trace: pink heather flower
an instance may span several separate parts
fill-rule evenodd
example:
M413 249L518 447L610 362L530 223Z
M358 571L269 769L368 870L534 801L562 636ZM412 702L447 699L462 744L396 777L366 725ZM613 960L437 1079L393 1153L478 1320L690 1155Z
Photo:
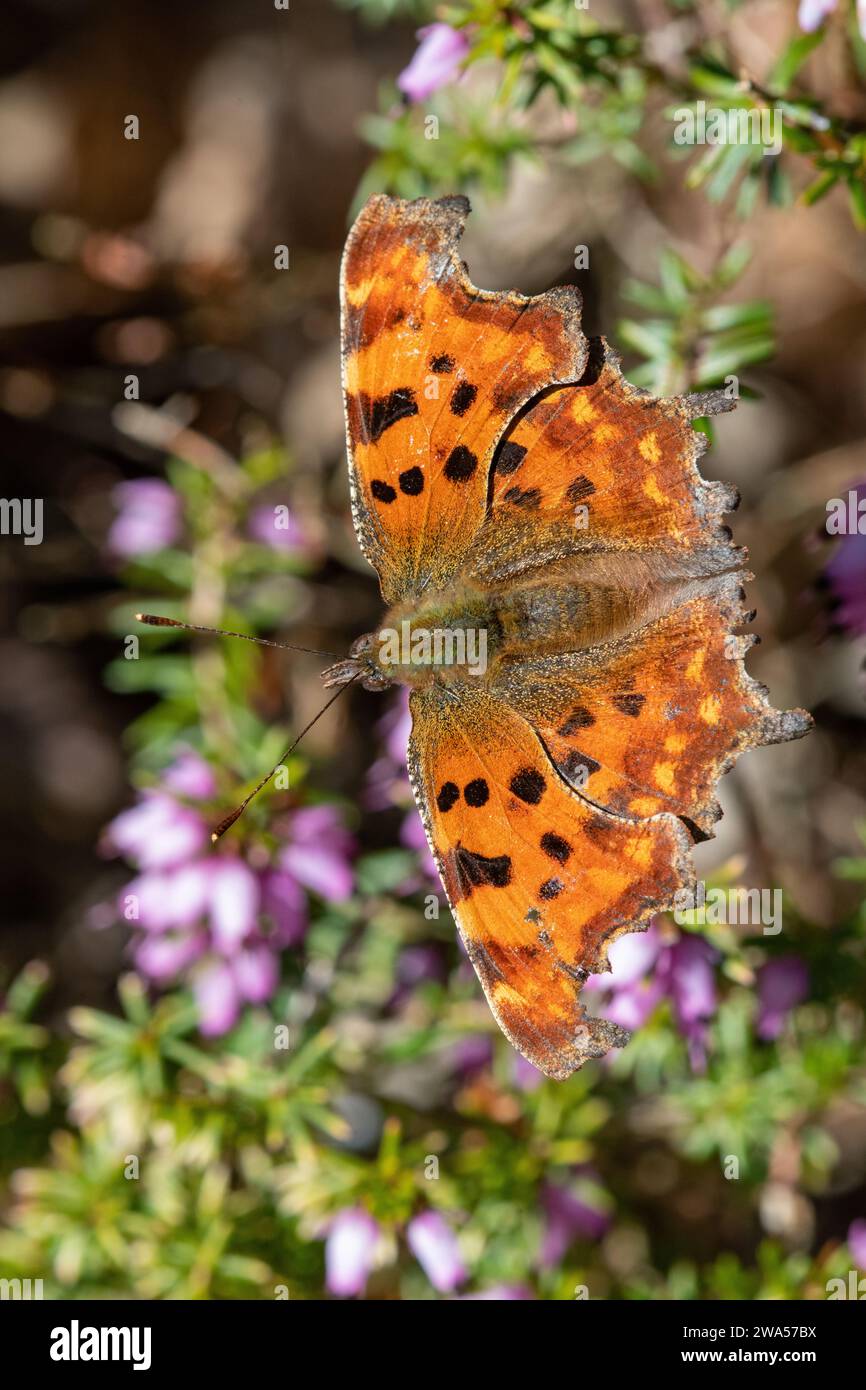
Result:
M608 952L608 960L611 967L610 973L589 975L583 989L591 994L602 992L609 996L603 1011L604 1017L631 1031L640 1028L650 1016L663 996L663 986L650 975L662 951L661 937L656 925L652 922L646 932L638 933L626 933L611 943Z
M800 0L798 12L798 23L805 32L815 32L837 8L837 0ZM859 32L866 41L866 0L857 0L856 10Z
M413 102L424 101L436 91L450 82L457 76L460 66L470 49L469 39L463 31L459 31L444 23L434 23L419 30L416 35L420 43L410 63L397 77L397 87Z
M289 842L279 855L280 866L292 874L297 881L329 902L343 902L351 896L353 889L353 874L349 861L354 849L354 840L342 823L338 811L332 806L321 805L298 810L291 817Z
M542 1268L551 1268L558 1265L575 1239L598 1241L610 1226L610 1217L596 1175L590 1171L578 1176L570 1188L549 1182L544 1184L540 1200L546 1217L539 1262Z
M281 947L297 946L303 940L307 926L307 907L304 893L296 879L288 872L273 870L265 873L262 880L262 910L270 919L273 925L275 943Z
M348 1297L363 1293L372 1264L373 1255L379 1232L378 1224L364 1208L357 1207L341 1211L331 1224L326 1243L326 1286L333 1295Z
M231 1029L237 1021L240 1008L240 996L232 970L226 961L211 959L194 972L192 978L192 987L198 1010L200 1032L205 1036L220 1036Z
M544 1074L520 1054L515 1052L513 1057L512 1068L514 1083L517 1089L527 1093L533 1092L541 1086L545 1079Z
M679 1028L688 1042L692 1068L697 1071L705 1067L705 1049L708 1021L715 1012L717 1003L713 965L718 958L717 952L701 937L686 933L671 947L667 949L661 962L659 973L673 1002Z
M590 975L585 984L585 991L604 995L601 1010L604 1017L629 1030L641 1028L665 995L672 1000L679 1029L687 1039L693 1068L699 1071L705 1064L705 1047L708 1021L716 1010L714 966L718 954L703 939L693 934L683 934L672 946L665 946L655 923L644 933L627 933L612 943L608 951L611 973Z
M373 763L368 772L365 793L365 803L370 809L379 810L395 805L405 805L411 797L406 766L407 748L412 722L409 707L409 691L401 688L376 724L377 734L384 747L383 755Z
M222 954L231 955L256 926L260 897L259 879L243 860L234 856L217 857L213 862L210 895L210 920L214 942Z
M264 504L256 507L251 511L247 520L247 532L251 538L275 551L299 554L310 553L313 549L309 537L292 512L282 507Z
M138 863L141 872L119 892L112 921L119 917L133 926L132 954L137 968L148 978L161 986L186 975L198 1005L201 1032L215 1037L233 1026L245 1004L264 1003L279 986L279 952L302 942L307 926L307 901L303 885L333 901L341 901L352 893L353 878L349 860L355 845L334 807L324 805L297 810L287 821L290 837L276 864L253 866L237 852L203 853L209 838L207 824L197 809L176 798L207 799L217 792L212 770L200 755L185 748L167 770L159 788L141 793L136 804L116 817L107 830L108 845Z
M455 1234L438 1211L428 1210L411 1219L407 1229L407 1241L412 1252L421 1265L431 1284L438 1292L453 1292L467 1277L465 1268L460 1258Z
M804 962L794 955L774 958L762 966L757 976L759 1010L757 1026L758 1036L765 1040L773 1040L781 1034L788 1012L805 999L808 993L808 972Z
M208 829L196 811L181 805L171 797L159 791L147 791L136 805L118 815L108 828L108 838L114 848L146 869L171 867L195 855L208 840Z
M605 983L616 992L630 988L643 979L655 965L662 948L660 933L656 925L652 922L645 932L626 932L611 943L608 950L608 959L611 969L610 975L592 975L586 982L586 989L592 984L598 988L603 988Z
M216 779L212 769L203 757L191 749L182 749L175 760L163 774L161 779L163 787L175 794L197 800L205 800L215 796L217 789Z
M852 1257L859 1270L866 1270L866 1219L858 1218L851 1223L847 1236L847 1242Z
M805 32L815 32L820 26L835 9L837 0L800 0L798 12L798 23Z
M243 998L250 1003L264 1003L272 997L278 985L279 975L277 960L269 946L263 943L255 943L240 949L231 962L232 973L238 990Z
M176 543L182 532L182 504L180 498L166 481L158 479L145 479L119 484L112 493L118 511L109 531L107 541L108 549L116 555L125 558L152 553Z
M142 938L133 951L133 959L138 970L155 983L166 983L189 968L201 956L207 945L206 934L202 931L178 934L170 933Z

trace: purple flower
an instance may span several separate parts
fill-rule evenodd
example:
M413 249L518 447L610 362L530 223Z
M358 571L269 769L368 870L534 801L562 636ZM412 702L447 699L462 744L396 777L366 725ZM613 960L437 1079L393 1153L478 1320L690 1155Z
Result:
M800 0L798 12L798 23L805 32L815 32L837 8L837 0ZM866 41L866 0L857 0L856 10L858 26L861 36Z
M467 1277L465 1268L460 1258L455 1234L438 1211L428 1210L411 1219L407 1229L407 1239L409 1246L434 1288L440 1292L453 1292Z
M338 1296L355 1296L364 1291L372 1263L373 1255L379 1232L378 1224L364 1208L357 1207L341 1211L331 1224L326 1243L326 1284L329 1291Z
M197 854L209 838L206 825L196 811L181 805L171 797L159 791L145 792L136 805L118 815L108 828L108 838L114 848L146 869L171 867Z
M406 769L407 748L412 722L409 707L409 692L402 687L376 725L377 733L384 746L383 755L372 764L368 772L364 800L369 809L380 810L396 804L404 804L412 797Z
M279 973L276 957L265 943L253 943L241 949L233 958L231 966L235 983L241 996L250 1003L262 1003L270 999L277 988Z
M214 796L217 790L216 779L210 766L201 755L190 749L182 749L175 760L162 776L162 786L175 794L197 800L205 800Z
M847 1236L847 1241L851 1255L859 1270L866 1270L866 1219L858 1218L851 1223Z
M648 975L658 961L663 948L658 928L653 922L645 932L627 932L612 942L608 950L609 974L591 974L585 982L584 990L590 993L605 992L608 998L603 1010L605 1018L629 1030L640 1028L647 1020L663 996L663 986Z
M470 43L465 33L443 23L435 23L418 30L416 37L421 41L410 63L397 77L397 87L413 102L424 101L436 91L453 80L470 49Z
M840 537L832 557L824 568L823 579L833 603L833 623L855 636L866 635L866 535L854 532ZM866 484L861 483L852 489L857 495L858 501L866 499ZM866 0L864 0L864 14L866 14Z
M787 1014L808 996L808 972L804 962L795 956L789 955L772 959L762 966L757 975L759 1009L757 1027L758 1036L765 1040L773 1040L781 1034Z
M200 1031L205 1036L219 1036L230 1030L237 1020L240 1007L240 995L230 966L224 961L212 958L193 974L192 987L198 1010Z
M274 870L264 874L262 884L262 910L273 922L275 942L283 947L296 946L303 940L307 926L306 898L297 880L288 872Z
M800 0L798 12L798 23L805 32L814 32L836 8L837 0Z
M546 1217L539 1262L544 1269L558 1265L575 1239L598 1241L610 1226L610 1218L596 1175L588 1171L582 1175L569 1187L549 1182L544 1185L540 1199Z
M134 947L133 958L137 969L155 983L166 983L186 970L200 958L207 944L204 932L168 933L144 938Z
M490 1068L493 1058L493 1041L486 1035L477 1034L467 1036L456 1043L451 1052L451 1063L454 1070L461 1079L468 1079Z
M284 505L274 506L263 504L252 509L247 520L247 531L251 538L275 551L299 554L310 553L314 550L309 537L292 512Z
M665 945L654 922L645 933L627 933L615 940L609 948L610 973L590 975L585 984L585 992L603 994L601 1010L604 1017L629 1030L641 1028L665 995L672 1000L679 1029L687 1039L692 1066L696 1071L704 1067L707 1025L716 1008L714 965L718 955L703 939L693 934L683 934L671 945Z
M642 980L654 966L662 949L661 935L655 923L651 923L645 932L627 932L614 940L608 950L608 959L611 969L609 980L615 992L628 989ZM591 976L592 980L604 981L605 976Z
M215 945L224 954L231 956L256 926L260 897L259 879L241 858L234 856L221 856L213 860L210 893L210 912L211 928Z
M109 531L107 541L109 550L120 557L133 557L154 552L174 544L180 537L182 530L182 501L167 482L156 478L120 483L112 493L118 511Z
M107 844L137 862L142 871L118 894L114 915L134 925L132 955L137 967L147 978L162 986L186 976L197 1002L201 1032L214 1037L234 1026L244 1005L262 1003L271 998L279 984L279 952L302 942L308 924L305 886L336 902L350 895L353 881L349 858L355 847L335 807L323 805L298 810L287 821L289 841L273 864L259 845L255 864L233 851L202 853L209 839L208 827L197 809L178 800L178 796L200 799L212 797L217 789L211 768L200 755L186 748L175 758L158 788L141 793L136 804L116 817L107 830Z
M343 902L351 896L353 889L353 875L349 861L354 850L354 841L344 826L336 809L328 805L318 805L295 812L290 819L290 842L280 853L279 862L297 881L329 902Z
M535 1092L545 1080L544 1074L520 1054L514 1052L512 1067L514 1082L517 1089L527 1093Z
M679 1028L687 1040L693 1070L702 1070L705 1065L705 1050L708 1021L716 1011L717 1001L713 966L718 958L717 952L702 938L693 934L683 934L673 946L667 949L660 963L659 975L673 1003Z
M195 861L170 871L146 872L128 884L121 893L118 906L122 915L149 931L162 931L169 927L189 927L202 916L210 904L210 861ZM130 912L126 909L134 900L137 911Z

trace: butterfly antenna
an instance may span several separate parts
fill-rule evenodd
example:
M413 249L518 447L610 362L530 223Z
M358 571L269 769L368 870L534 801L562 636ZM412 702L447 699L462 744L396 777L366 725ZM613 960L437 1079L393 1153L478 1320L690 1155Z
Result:
M179 629L206 634L237 638L256 644L284 650L290 650L325 657L334 658L338 655L328 651L275 641L239 632L188 623L164 616L141 613L136 613L135 617L137 621L147 625Z
M227 816L220 822L211 834L212 843L216 843L222 836L239 818L249 804L271 780L279 769L295 749L305 735L348 687L362 673L358 672L339 688L301 732L267 775L262 778L250 794Z

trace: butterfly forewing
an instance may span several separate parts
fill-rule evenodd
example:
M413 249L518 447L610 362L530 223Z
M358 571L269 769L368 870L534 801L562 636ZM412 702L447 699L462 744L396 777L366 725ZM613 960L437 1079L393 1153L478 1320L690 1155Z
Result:
M469 208L465 199L402 201L378 195L368 202L349 234L342 266L343 373L354 519L363 550L377 570L388 603L443 585L460 569L486 511L488 471L495 446L517 411L533 396L550 385L579 378L586 361L586 343L580 328L580 301L576 290L561 289L530 299L515 292L492 294L475 288L455 250Z

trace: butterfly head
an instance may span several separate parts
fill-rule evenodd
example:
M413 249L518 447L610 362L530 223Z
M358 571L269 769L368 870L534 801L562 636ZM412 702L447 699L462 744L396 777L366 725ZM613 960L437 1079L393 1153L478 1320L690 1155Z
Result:
M377 663L375 659L378 637L377 633L367 633L356 639L350 648L348 657L328 668L321 674L325 687L341 686L358 679L365 690L381 691L389 688L393 682Z

